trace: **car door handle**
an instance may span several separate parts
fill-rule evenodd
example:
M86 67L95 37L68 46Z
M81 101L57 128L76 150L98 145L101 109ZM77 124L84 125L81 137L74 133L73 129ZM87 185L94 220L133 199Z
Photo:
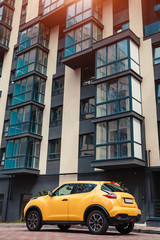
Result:
M68 201L68 199L62 199L62 201Z

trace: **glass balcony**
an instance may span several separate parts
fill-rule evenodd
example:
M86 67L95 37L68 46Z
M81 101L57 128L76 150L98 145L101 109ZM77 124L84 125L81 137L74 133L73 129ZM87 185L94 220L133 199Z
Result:
M102 6L101 1L87 0L80 0L75 3L67 8L67 13L66 28L67 28L76 24L93 16L94 18L100 22L102 22Z
M41 5L43 5L43 15L45 15L50 12L58 8L64 4L64 0L41 0Z
M12 25L13 14L13 10L8 7L9 6L3 5L0 7L0 21L6 24L11 27Z
M40 23L33 26L32 27L27 29L20 33L19 47L19 51L23 50L29 47L30 47L35 44L38 43L44 47L47 48L49 47L49 30L44 24Z
M27 77L17 81L14 84L14 88L13 95L12 106L30 101L34 101L40 103L40 104L44 104L45 88L45 80L42 78L36 75L32 75L32 76Z
M13 169L20 169L24 168L33 169L39 169L39 165L40 145L40 141L33 138L18 138L20 139L10 140L7 143L6 154L5 159L4 170Z
M12 7L14 7L15 1L16 0L0 0L0 5L2 3L6 3L10 5Z
M9 129L8 136L12 136L20 134L29 133L35 134L37 135L41 135L42 124L43 110L40 108L34 105L27 105L27 106L19 108L12 110L11 115L9 126Z
M18 56L16 72L15 76L18 77L33 71L36 71L44 75L48 74L47 73L47 60L48 54L39 48L35 48L25 53Z
M141 87L140 82L133 77L131 76L125 76L120 78L104 82L96 85L96 118L109 116L127 112L132 111L136 112L140 115L142 115L141 92Z
M102 30L93 23L91 22L80 27L66 33L65 42L65 57L67 57L79 52L85 50L93 45L93 43L102 39Z
M0 24L0 44L6 48L10 47L9 46L9 42L10 38L11 30Z
M97 123L96 126L96 161L119 159L130 158L137 158L142 160L142 147L141 126L141 122L135 118L127 117L128 118L123 118L106 122Z
M130 39L126 39L106 47L100 48L100 49L96 51L96 79L100 79L111 75L125 71L131 69L137 73L138 74L140 74L139 57L139 49L137 45L131 40Z

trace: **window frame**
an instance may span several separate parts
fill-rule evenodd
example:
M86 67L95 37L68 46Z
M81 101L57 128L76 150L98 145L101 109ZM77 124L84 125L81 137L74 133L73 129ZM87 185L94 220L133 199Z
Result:
M89 134L84 134L79 136L79 157L85 157L94 156L95 152L94 151L94 147L95 137L94 133L87 133ZM90 134L92 136L93 134L93 148L89 148L89 138ZM86 149L81 150L83 149L81 147L82 145L83 137L86 137L86 141L87 141L86 145L87 145ZM90 154L86 154L87 152L91 152ZM82 155L82 153L84 153L87 155Z
M53 161L60 160L61 156L61 138L56 138L58 139L54 139L50 141L49 140L48 147L48 161ZM52 142L54 145L54 153L51 153L51 146ZM60 152L56 152L56 149L58 144L59 144L60 150Z

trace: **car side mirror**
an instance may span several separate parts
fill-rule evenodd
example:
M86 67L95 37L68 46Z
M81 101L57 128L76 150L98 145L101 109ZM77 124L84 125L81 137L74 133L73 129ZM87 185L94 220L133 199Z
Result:
M52 191L48 191L48 196L52 197Z

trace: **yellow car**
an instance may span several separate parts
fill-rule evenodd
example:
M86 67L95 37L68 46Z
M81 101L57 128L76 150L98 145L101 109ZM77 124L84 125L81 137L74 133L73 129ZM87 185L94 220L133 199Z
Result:
M27 228L31 231L37 231L41 229L42 225L48 224L57 225L63 231L67 231L72 225L79 224L88 226L89 231L93 234L104 234L107 230L109 225L115 226L118 231L123 234L127 234L133 230L134 226L134 222L140 219L141 212L138 208L134 198L131 194L127 193L121 188L119 184L109 181L76 181L74 182L69 182L62 185L57 188L52 192L48 192L48 195L36 198L29 201L24 210L24 214L26 222Z

